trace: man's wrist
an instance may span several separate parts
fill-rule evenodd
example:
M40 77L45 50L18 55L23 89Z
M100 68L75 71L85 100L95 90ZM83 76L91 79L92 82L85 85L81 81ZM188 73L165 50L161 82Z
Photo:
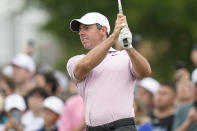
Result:
M111 41L113 42L111 43L114 43L118 40L116 39L114 34L112 34L107 38Z
M133 46L132 48L125 48L126 51L133 51L134 50Z

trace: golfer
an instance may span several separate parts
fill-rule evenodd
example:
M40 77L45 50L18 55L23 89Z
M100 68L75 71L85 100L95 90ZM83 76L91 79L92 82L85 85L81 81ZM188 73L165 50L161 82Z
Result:
M95 12L91 12L86 14L79 19L75 19L70 22L70 27L73 32L78 32L81 42L85 49L89 50L88 54L78 55L70 58L67 64L67 70L71 78L76 84L78 88L79 92L83 99L85 106L85 118L87 127L87 131L136 131L134 119L133 99L134 97L134 85L136 79L141 79L150 75L151 73L151 69L149 64L145 58L138 52L133 48L131 43L132 37L131 33L128 27L126 17L122 14L117 14L117 18L115 24L114 31L109 35L110 31L110 27L108 19L103 15L99 13ZM119 42L119 44L123 47L124 51L118 51L112 48L115 42ZM126 37L126 42L129 42L125 47L124 42Z

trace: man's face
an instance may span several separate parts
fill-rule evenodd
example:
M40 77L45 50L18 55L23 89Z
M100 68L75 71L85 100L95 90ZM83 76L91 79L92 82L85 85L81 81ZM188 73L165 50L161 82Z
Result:
M139 87L138 91L137 92L136 97L140 99L141 100L143 104L145 104L146 107L152 106L152 101L153 97L152 99L152 94L146 89L142 87Z
M178 84L176 85L177 93L177 99L183 102L187 102L191 100L192 98L193 100L193 95L194 97L193 92L193 87L192 87L186 83L187 84L184 83L180 83L182 84Z
M175 98L175 92L169 87L162 85L161 85L158 91L154 96L154 106L158 108L165 108L171 106L173 106Z
M18 84L23 84L21 83L26 82L26 80L30 78L30 72L25 69L15 65L13 65L13 78L15 83Z
M29 107L33 112L37 112L41 111L42 104L44 100L45 99L41 96L37 94L35 94L31 96L28 98L28 103Z
M97 28L95 24L93 25L88 25L80 24L79 29L79 33L80 39L85 49L92 49L100 43L102 42L102 32L99 30Z

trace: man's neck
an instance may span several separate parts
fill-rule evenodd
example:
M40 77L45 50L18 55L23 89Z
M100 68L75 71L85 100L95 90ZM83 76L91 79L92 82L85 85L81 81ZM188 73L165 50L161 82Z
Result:
M170 107L162 108L158 108L154 109L154 111L153 112L156 117L160 118L164 118L169 116L173 114L174 114L175 110L173 106L168 106Z
M33 111L32 109L32 113L33 113L35 117L41 117L41 111Z

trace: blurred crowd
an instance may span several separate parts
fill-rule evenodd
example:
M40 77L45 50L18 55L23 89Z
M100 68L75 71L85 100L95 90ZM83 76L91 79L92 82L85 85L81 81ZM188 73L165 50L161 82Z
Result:
M9 64L2 68L0 74L0 131L83 131L85 127L84 108L83 101L80 95L78 95L77 90L74 83L70 80L64 72L61 72L47 67L49 66L37 66L34 61L32 57L33 50L31 46L27 44L22 51L17 54L10 60Z
M186 67L183 61L178 61L171 81L160 82L153 78L149 77L143 79L137 83L135 95L135 101L134 105L136 118L136 124L139 131L197 131L197 68L196 68L190 73ZM191 60L195 67L197 67L197 48L196 44L191 51Z
M73 82L69 79L65 73L59 71L36 66L35 62L32 57L32 49L27 45L25 48L9 61L11 62L1 69L0 76L0 131L84 131L86 126L85 124L84 109L83 101L81 97L78 93L77 88ZM168 82L161 83L156 79L151 77L145 78L141 80L137 80L135 90L135 98L134 105L136 126L139 131L197 131L197 68L195 69L190 73L183 62L178 62L173 77L175 79ZM196 68L197 66L197 47L195 46L191 51L191 60Z

